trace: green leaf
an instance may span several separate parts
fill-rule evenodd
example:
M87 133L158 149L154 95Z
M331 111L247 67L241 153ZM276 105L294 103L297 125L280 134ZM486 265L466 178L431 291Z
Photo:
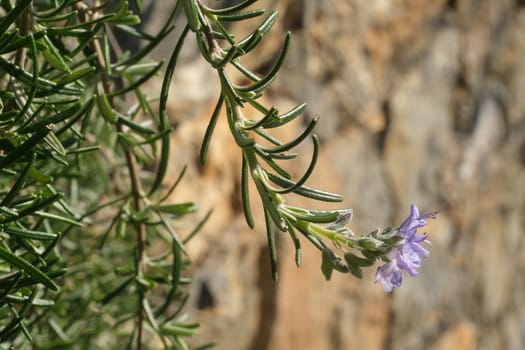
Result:
M50 116L42 117L38 121L26 126L21 127L16 131L22 134L35 132L44 128L48 126L53 126L53 124L59 123L75 115L81 107L80 103L75 103L72 107L55 114L51 114Z
M91 66L89 67L83 67L71 72L67 72L69 73L63 77L60 78L55 82L60 85L64 85L72 82L77 81L84 79L85 79L96 72L96 68Z
M298 137L291 141L287 143L272 148L264 147L259 147L264 151L268 153L278 153L285 152L296 146L302 142L311 132L315 127L319 120L319 116L315 116L311 121L308 126Z
M46 11L38 12L33 12L33 13L36 17L43 18L49 18L53 17L61 12L74 1L70 0L65 0L59 5L55 6L50 9Z
M28 174L34 163L36 156L33 154L29 161L21 172L19 176L16 181L0 203L0 207L1 206L9 205L17 195L24 184L26 180Z
M146 291L148 291L155 287L157 283L153 280L148 278L139 276L135 276L135 280L137 284L138 287L145 292Z
M311 163L305 173L295 184L283 189L275 192L278 193L289 193L294 191L301 187L307 181L309 177L313 172L314 169L317 162L318 155L319 151L319 142L317 136L313 134L312 138L314 146Z
M82 223L73 218L69 218L64 216L46 212L40 211L35 211L34 213L35 215L40 217L65 223L75 226L82 227L83 225Z
M100 87L97 90L96 97L97 105L100 112L100 113L105 120L111 124L115 124L117 121L118 117L117 113L113 109L106 94L104 93Z
M246 159L243 153L241 173L241 197L245 219L249 227L253 229L255 225L254 224L253 216L251 210L249 195L249 167Z
M129 284L134 280L134 276L132 276L127 278L113 290L107 294L100 300L100 304L102 305L106 305L108 303L114 298L122 294L126 289Z
M361 267L362 266L369 266L373 265L374 261L370 261L366 259L361 258L350 252L346 252L344 256L346 262L350 271L354 276L358 278L362 278L363 274Z
M78 11L69 11L71 12L60 13L56 12L56 16L52 17L40 17L38 13L33 11L33 15L38 18L38 22L41 23L48 23L59 22L69 20L73 18L78 16ZM72 1L65 0L67 1L62 1L60 8L63 4L70 5L66 3L71 2ZM47 30L52 29L52 27L48 27Z
M136 25L140 23L141 23L140 19L141 18L131 13L133 12L128 12L127 14L113 17L106 22L106 23L116 25Z
M79 120L83 117L89 116L91 111L95 104L95 97L93 96L86 101L82 104L82 107L78 109L77 113L73 116L57 130L53 132L58 136L64 132L68 130L72 130L72 126Z
M49 80L40 77L36 80L36 84L33 81L33 75L21 69L0 56L0 67L7 72L7 73L23 83L29 86L35 85L40 89L36 95L36 96L41 97L56 94L71 95L75 96L84 94L84 90L74 87L68 86L64 84L57 84Z
M18 29L15 30L10 32L4 32L0 33L0 54L8 53L9 52L16 49L16 45L15 45L20 37L18 34Z
M260 128L254 130L256 133L271 143L277 146L281 146L283 143L278 139L268 133ZM257 146L258 150L262 150L261 146ZM267 154L269 153L267 152L263 152ZM272 155L272 157L276 157L274 156Z
M142 301L142 306L147 319L155 332L160 333L160 330L154 315L153 311L147 298L143 298Z
M138 62L154 49L176 26L170 24L175 17L178 6L175 6L169 17L165 23L163 27L150 43L143 48L134 55L130 57L124 57L124 59L116 64L115 63L115 67L126 67L130 65L134 64Z
M143 9L142 8L142 4L140 0L133 0L133 3L136 9L139 13L142 13Z
M39 75L38 50L37 50L36 43L32 34L28 36L30 44L29 46L30 48L30 55L32 60L32 64L33 68L32 67L33 78L29 93L27 95L26 101L20 112L19 116L16 118L21 118L32 107L33 101L36 95L37 90L37 86Z
M258 121L253 123L252 125L242 127L246 130L252 130L256 129L260 127L270 119L274 119L278 116L277 115L278 112L276 108L272 107L266 112L265 116Z
M272 220L275 224L282 232L287 232L286 223L280 214L277 208L278 203L276 200L279 195L270 193L262 179L262 174L264 170L260 167L252 171L252 177L257 189L264 208L268 213Z
M130 119L121 115L117 113L118 117L117 118L118 122L128 127L139 134L146 135L153 135L156 133L155 130L150 129L143 126L137 123L136 123Z
M339 216L340 210L312 210L296 207L285 205L286 210L290 211L294 217L304 220L308 222L317 223L330 223L336 220Z
M116 27L117 28L122 31L132 36L141 40L153 41L156 39L155 36L153 36L141 31L134 27L128 25L122 24L117 24Z
M186 26L181 34L168 63L162 85L159 104L159 117L160 115L159 126L160 132L170 129L170 126L167 114L167 102L169 95L169 90L174 70L178 61L178 58L183 46L184 40L189 30L189 26ZM150 194L156 191L162 183L166 173L169 160L170 134L166 133L162 138L160 160L154 181L149 192Z
M21 229L13 226L8 227L4 228L4 231L10 235L36 240L45 241L50 241L55 240L59 234L46 232L29 230L25 229Z
M115 15L108 19L105 23L112 24L117 24L134 25L140 23L140 17L133 14L128 8L128 1L120 1L120 7L115 14Z
M324 276L327 281L331 280L332 273L334 268L329 254L328 254L326 250L323 250L322 254L322 258L321 269Z
M179 337L191 337L196 335L196 329L199 325L188 325L177 323L167 323L169 324L164 324L159 327L164 334Z
M261 150L260 146L256 145L255 146L255 150L258 155L277 173L281 176L287 179L291 179L292 177L290 173L283 168L272 159L273 154L269 154Z
M205 135L203 139L200 151L200 157L199 157L201 165L205 164L209 147L213 134L216 125L219 117L223 102L224 102L224 97L221 95L217 102L207 127L206 130Z
M154 206L153 208L158 211L176 216L180 216L192 213L198 210L198 207L193 203L189 202L187 203L171 204Z
M34 180L40 183L44 184L51 183L54 179L53 177L46 174L34 167L33 167L29 169L29 176Z
M281 115L280 115L276 118L271 119L265 122L262 126L265 128L271 128L278 127L287 123L293 120L302 113L305 109L307 105L306 103L302 103L289 111Z
M263 9L257 9L255 10L249 11L241 13L229 14L221 14L217 16L221 21L225 21L229 22L245 20L263 15L266 11Z
M59 287L55 282L44 273L26 260L16 255L10 251L0 246L0 258L13 266L17 267L25 273L36 281L44 285L50 289L54 291L58 291Z
M0 53L5 53L17 50L23 47L28 47L26 46L31 45L31 41L39 40L46 35L46 31L40 30L42 31L35 31L27 36L23 36L17 35L18 31L15 31L5 34L5 39L1 38L0 37L0 41L6 41L6 43L0 42ZM46 48L40 43L36 42L35 44L37 48L42 50ZM6 36L10 36L15 33L14 40Z
M200 222L199 220L199 222L192 231L182 242L184 244L188 243L202 228L211 216L211 215L213 211L211 208Z
M41 51L45 59L51 66L55 68L69 73L70 69L64 59L64 57L68 57L62 55L59 50L58 50L47 36L44 36L39 43L44 45L45 49Z
M293 191L293 192L302 196L318 200L329 202L340 202L344 199L341 195L323 191L305 186L301 186ZM292 181L271 173L267 173L269 179L280 186L291 186L295 183Z
M4 206L0 206L0 212L4 213L11 216L15 218L17 218L19 214L18 210Z
M301 244L299 239L296 234L292 224L291 222L285 219L287 221L288 225L288 232L291 238L294 245L295 251L295 262L297 267L300 267L301 263L302 256L301 251Z
M171 288L170 293L174 295L176 294L179 285L182 268L182 252L179 248L177 242L173 239L172 246L173 262L171 268Z
M243 55L249 52L255 48L262 40L264 36L271 28L276 21L278 17L278 11L273 11L268 17L254 32L244 39L238 42L239 50L240 53L239 56Z
M15 221L15 219L21 218L28 215L31 215L40 210L48 207L55 202L62 198L62 194L58 193L49 196L40 200L35 202L21 210L19 210L18 218L11 218L3 221L4 223L8 222Z
M239 63L239 59L237 58L232 60L231 59L230 63L241 72L244 76L253 81L259 81L260 79L257 75L252 72ZM251 98L247 101L251 103L255 101ZM263 111L262 113L267 113L267 111Z
M120 90L113 93L109 94L109 96L116 96L124 94L130 91L132 91L136 89L147 81L152 77L159 71L163 64L163 62L159 62L154 68L135 81L129 76L128 75L128 79L131 83L131 84L124 88Z
M39 130L30 137L6 156L0 159L0 169L4 168L16 161L21 161L23 156L33 151L36 146L44 139L51 130L50 126L43 128Z
M214 342L210 342L202 345L200 345L194 348L193 350L205 350L213 348L217 346L218 345Z
M7 277L4 274L0 279L0 289L7 289L12 287L14 282L12 281L22 275L19 270L15 272L8 274ZM34 279L30 277L22 277L16 285L19 288L23 288L30 287L34 285ZM52 279L58 278L64 275L68 271L65 269L58 269L60 270L55 270L47 272L47 276Z
M218 15L231 14L239 11L247 7L256 2L258 1L256 0L246 0L246 1L230 7L218 9L209 9L209 11L213 14Z
M277 256L277 252L275 240L275 233L271 225L272 218L267 210L264 210L265 216L265 222L267 237L271 269L273 282L278 282L278 275Z
M268 74L263 78L248 86L238 88L238 91L248 92L249 91L256 93L263 90L270 85L275 78L276 78L279 71L283 63L287 53L289 46L291 33L289 31L286 35L280 54L276 62Z
M199 5L197 0L182 0L182 4L189 28L194 32L198 32L201 30L202 24L200 20L201 17Z
M387 246L383 241L370 237L364 237L362 238L361 238L357 241L358 245L366 250L371 251L381 251L385 249L382 249L387 247Z

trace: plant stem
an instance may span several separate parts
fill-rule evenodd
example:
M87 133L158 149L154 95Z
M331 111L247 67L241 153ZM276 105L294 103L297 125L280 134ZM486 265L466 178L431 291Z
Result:
M30 2L21 14L20 19L18 24L19 32L22 37L28 36L30 33L32 19L31 12L32 2ZM18 102L21 106L25 105L27 101L27 97L25 94L20 82L15 79L11 79L9 84L11 85L10 88L15 94ZM27 48L24 46L17 50L15 58L15 63L20 69L25 70L25 64L27 53Z
M203 24L203 32L205 35L208 46L209 49L212 54L220 54L222 51L222 49L215 38L213 36L212 30L209 22L207 17L204 17L205 21ZM197 0L197 4L202 8L206 8L205 7L199 0Z
M130 149L123 147L123 149L129 174L134 209L137 213L143 210L142 186L139 177L139 171L137 167L136 161ZM99 40L96 36L91 43L92 50L96 53L96 59L98 70L101 75L101 80L104 92L108 97L111 107L115 109L114 99L110 95L112 91L111 83L106 71L103 51ZM135 223L137 234L136 240L138 257L137 261L136 272L137 276L142 276L144 267L144 257L146 233L146 229L144 223ZM139 290L139 294L137 310L137 350L142 350L144 317L143 306L144 292ZM79 2L73 5L75 9L79 11L81 21L88 21L86 11L88 7L85 3ZM123 124L117 121L116 128L119 133L123 131ZM92 16L94 20L98 14L96 11Z
M20 21L19 25L20 35L24 37L29 34L32 20L31 11L32 2L30 2L26 9L22 13L20 17ZM22 69L24 69L26 57L27 50L25 46L20 48L19 48L16 54L15 63L18 66Z

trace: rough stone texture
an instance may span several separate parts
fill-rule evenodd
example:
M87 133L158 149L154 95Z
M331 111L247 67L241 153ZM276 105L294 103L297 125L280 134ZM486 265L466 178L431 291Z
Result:
M334 349L434 349L525 349L525 252L525 8L523 1L499 0L326 0L278 1L259 1L260 6L276 6L281 12L280 22L264 44L265 52L247 57L247 65L266 72L287 29L294 33L289 57L269 99L284 110L294 101L308 101L307 119L318 113L322 119L318 129L323 145L322 161L310 185L342 193L355 215L352 227L355 231L371 230L378 226L398 225L407 214L410 203L417 203L423 211L441 209L439 218L428 226L433 252L417 278L407 278L402 288L387 296L374 282L372 269L360 281L342 274L325 283L320 272L320 255L304 242L303 267L295 268L292 247L288 237L278 237L280 256L280 283L271 282L261 217L257 218L257 229L252 233L242 221L238 196L239 155L223 122L219 124L206 167L197 166L197 152L217 89L216 81L189 50L173 82L172 117L175 126L172 172L176 173L187 163L189 171L183 186L174 195L174 200L196 200L203 208L214 207L215 213L199 238L189 245L195 268L190 314L203 324L199 341L218 340L218 349ZM294 129L285 131L289 137L302 130L299 122ZM293 197L292 203L313 205ZM188 88L203 81L212 81L203 86ZM305 168L307 156L296 166ZM246 32L246 27L233 29Z

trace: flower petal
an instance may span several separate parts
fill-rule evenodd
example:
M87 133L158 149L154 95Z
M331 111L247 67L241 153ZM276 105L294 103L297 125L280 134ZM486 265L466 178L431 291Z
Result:
M398 268L406 271L412 276L418 275L417 274L417 270L421 265L421 260L417 254L413 254L410 251L406 253L408 254L401 254L401 252L396 260Z
M391 292L393 288L400 288L403 278L403 274L399 269L394 262L390 262L377 269L376 275L376 284L379 280L381 282L383 287L386 292Z
M431 253L419 244L415 243L412 243L406 246L407 248L408 249L412 251L416 254L424 258L428 258L428 257L430 254Z

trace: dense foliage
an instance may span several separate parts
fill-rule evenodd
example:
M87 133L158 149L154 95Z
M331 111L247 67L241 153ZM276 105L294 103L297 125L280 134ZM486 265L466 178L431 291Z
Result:
M162 64L144 58L174 27L176 7L160 32L152 37L133 28L140 18L129 9L127 1L92 3L65 1L1 1L3 15L0 21L0 98L0 150L1 188L0 219L1 245L0 341L4 347L29 348L109 348L151 342L153 332L165 347L185 348L183 337L192 335L196 326L181 319L180 307L185 295L180 286L189 282L180 274L189 261L184 256L184 245L173 226L173 220L196 209L192 203L165 203L177 182L167 189L161 187L165 172L146 170L166 167L170 127L164 110L166 97L160 112L151 102L159 98L145 95L140 86L159 72ZM110 33L118 31L144 43L140 52L122 52Z

